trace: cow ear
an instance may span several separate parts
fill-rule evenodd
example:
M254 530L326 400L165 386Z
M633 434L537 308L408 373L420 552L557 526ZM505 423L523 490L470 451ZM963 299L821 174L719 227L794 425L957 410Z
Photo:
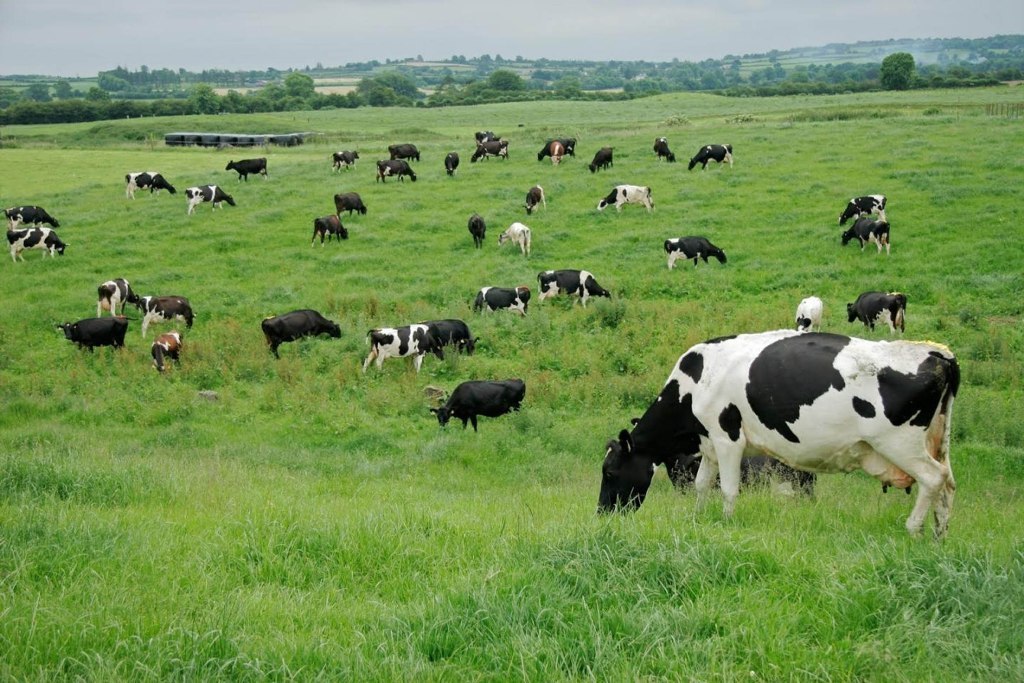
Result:
M439 411L441 409L437 408L429 408L429 410L431 413L436 415Z
M631 454L634 448L634 445L631 434L627 430L623 429L619 435L619 441L623 454Z

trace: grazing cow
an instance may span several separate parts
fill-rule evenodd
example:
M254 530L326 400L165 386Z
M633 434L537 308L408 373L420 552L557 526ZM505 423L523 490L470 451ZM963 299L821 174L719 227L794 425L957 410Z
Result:
M550 156L552 165L558 165L565 153L564 145L559 141L556 140L551 143L550 148Z
M326 241L330 241L333 235L339 242L343 239L348 239L348 231L342 224L338 215L327 215L314 219L313 224L313 233L311 242L311 246L315 245L315 240L319 235L322 247Z
M208 202L212 203L212 209L219 208L222 202L226 202L232 206L236 206L234 199L223 191L219 186L213 185L200 186L187 188L185 192L188 203L188 209L187 214L190 215L194 212L196 206L204 202Z
M563 155L575 156L574 149L577 140L573 138L561 138L559 139L550 139L545 142L544 146L537 156L539 162L546 156L551 156L553 163L559 163L554 160L554 143L560 144L560 150L558 154L559 158Z
M648 187L632 185L618 185L604 198L599 201L597 208L600 212L607 206L613 204L619 212L624 204L643 204L649 213L655 208L651 194L651 189Z
M674 268L675 261L680 258L692 259L695 268L700 258L707 264L709 255L715 257L720 263L725 264L727 260L725 252L714 245L704 237L698 236L690 236L668 239L664 243L664 248L668 256L668 269Z
M125 175L126 185L126 197L134 200L134 194L136 190L144 190L149 189L151 193L166 189L171 194L175 194L176 190L160 173L152 171L147 172L141 172L129 173Z
M347 192L333 195L337 214L340 218L341 211L348 211L350 217L353 211L357 212L362 215L366 215L367 209L358 193L354 192Z
M22 224L36 226L45 223L54 228L60 227L59 222L48 214L43 208L36 206L18 206L5 209L5 215L10 229L14 229Z
M594 296L610 298L611 294L600 286L590 272L583 270L550 270L539 272L538 277L540 285L540 300L555 296L560 293L564 293L570 296L577 296L580 303L585 308L587 298Z
M862 252L866 243L872 242L876 243L878 254L884 245L887 255L890 253L890 224L884 220L874 220L868 215L857 219L853 226L841 234L842 245L845 246L852 239L858 239Z
M475 133L475 138L477 143L480 143L500 139L493 131L479 131Z
M663 158L669 162L675 162L676 158L669 148L667 138L663 137L659 137L655 141L653 149L659 161Z
M454 151L447 154L444 160L444 167L448 176L453 176L459 165L460 161L458 153Z
M479 159L485 159L491 156L497 156L508 159L508 141L504 140L492 140L478 143L476 150L471 157L471 163L475 163Z
M546 209L546 200L543 188L537 184L529 190L526 196L525 206L527 214L532 214L533 209L542 204Z
M882 221L886 221L885 209L887 198L883 195L869 195L853 198L849 201L839 218L839 225L842 226L850 219L859 219L862 215L877 214Z
M339 325L327 319L318 312L310 309L301 309L277 316L265 318L261 323L261 327L266 340L275 358L279 358L278 348L282 343L294 341L304 337L326 334L333 338L339 338L341 334Z
M349 151L334 152L332 155L332 169L335 171L339 171L343 166L347 170L350 166L354 166L356 161L360 158L357 151Z
M10 251L13 261L17 262L18 258L24 261L23 251L27 249L38 249L43 250L43 259L48 252L52 258L57 254L63 255L67 245L61 241L54 230L48 227L33 227L16 229L7 231L7 239L10 247Z
M521 251L524 255L529 256L531 245L531 232L530 228L519 222L514 222L503 232L499 236L499 247L506 242L511 242L520 246Z
M386 182L386 177L396 176L400 181L404 181L404 176L409 176L414 183L417 177L407 162L403 160L378 160L377 165L378 172L376 180L380 182Z
M267 158L262 158L244 159L236 162L232 160L226 166L225 170L235 170L239 176L239 181L243 180L247 181L248 174L259 174L268 180L267 167Z
M122 315L127 303L136 304L138 297L131 288L129 282L121 277L113 280L107 281L98 286L97 317L100 317L104 310L110 311L112 315L118 315L118 306L120 306Z
M431 352L440 359L444 360L443 347L433 339L428 324L415 324L396 328L377 328L369 331L367 335L372 349L363 364L364 373L372 360L376 359L376 365L379 370L385 359L392 357L413 357L415 370L419 373L425 353Z
M441 347L452 347L458 352L463 352L471 356L475 350L475 346L478 339L473 337L468 326L464 321L457 319L442 319L444 320L427 321L423 323L427 325L434 342Z
M739 487L742 456L767 453L792 467L809 472L848 472L861 469L888 485L903 487L919 482L918 499L905 525L912 534L920 533L928 509L934 505L936 538L946 533L956 487L948 457L952 405L959 386L959 367L953 354L941 345L918 342L875 342L832 334L780 330L715 339L693 346L680 357L661 392L631 432L624 430L606 446L598 511L639 509L645 497L656 466L671 454L703 455L695 483L699 498L704 498L719 475L727 517L733 512Z
M420 161L420 154L417 148L414 144L397 144L395 145L390 145L388 148L391 160L402 159L412 159L418 162Z
M468 224L468 230L473 237L476 248L482 248L484 241L486 230L485 220L478 214L474 213L469 219Z
M194 317L192 309L188 300L179 296L146 296L136 298L135 305L143 314L141 333L144 338L149 325L154 322L166 322L176 320L183 321L190 330L192 326Z
M729 162L730 168L733 164L732 145L707 145L700 148L698 152L689 162L688 170L692 170L698 163L702 164L702 170L706 170L707 165L710 160L719 163Z
M525 396L526 385L520 378L500 381L468 381L460 383L442 407L430 409L437 417L439 423L443 428L453 418L462 419L464 430L470 421L477 432L477 416L498 417L514 410L518 411Z
M86 347L91 353L93 348L99 346L111 346L116 349L124 346L124 340L128 326L128 320L122 316L103 318L89 318L80 320L74 323L67 322L59 324L57 328L63 331L66 339L76 344L81 349Z
M480 312L486 307L489 311L502 310L511 310L516 311L525 316L527 312L528 305L531 295L529 288L525 286L519 286L514 288L492 287L488 286L480 289L474 302L474 312Z
M588 167L591 172L594 173L599 169L606 170L613 166L613 148L609 147L602 147L595 155L594 159Z
M182 340L181 335L177 330L172 330L157 337L154 341L151 348L151 352L156 370L162 373L165 368L164 357L172 359L176 362L180 360L179 356L182 346Z
M819 297L811 296L801 300L796 310L795 321L797 331L803 332L812 331L820 331L823 311L823 302Z
M890 328L891 335L898 328L901 332L905 331L905 313L908 300L904 294L897 292L868 291L860 294L855 302L847 304L848 321L852 323L859 319L865 325L873 331L876 323L880 320L886 322Z

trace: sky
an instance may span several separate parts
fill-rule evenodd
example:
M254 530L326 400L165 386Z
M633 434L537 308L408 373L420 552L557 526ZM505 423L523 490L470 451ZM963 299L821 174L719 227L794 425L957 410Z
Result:
M335 66L351 62L408 58L445 59L455 55L563 59L689 61L836 43L905 38L975 38L1024 33L1024 0L613 0L521 0L503 3L476 0L167 0L154 2L115 0L0 0L0 74L36 74L89 77L116 67L141 68L256 70Z

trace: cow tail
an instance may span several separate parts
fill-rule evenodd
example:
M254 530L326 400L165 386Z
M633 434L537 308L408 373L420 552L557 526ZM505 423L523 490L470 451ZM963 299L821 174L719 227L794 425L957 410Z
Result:
M937 461L949 464L950 442L953 403L959 388L960 380L960 369L956 358L943 354L944 377L946 385L936 414L928 428L926 438L930 455Z

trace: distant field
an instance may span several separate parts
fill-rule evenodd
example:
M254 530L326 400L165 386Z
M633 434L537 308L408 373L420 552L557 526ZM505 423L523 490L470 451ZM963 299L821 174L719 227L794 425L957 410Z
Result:
M1020 88L765 99L676 94L622 103L543 102L432 109L369 109L113 121L55 126L5 126L0 151L0 196L4 205L40 204L60 220L65 256L0 265L0 676L13 680L811 680L1024 680L1024 497L1024 242L1016 238L1023 219L1024 156L992 151L1024 149L1022 122L984 114L988 104L1021 102ZM761 491L742 492L733 519L724 519L717 497L702 511L659 472L644 507L631 517L595 515L605 443L646 410L684 349L709 337L791 326L796 302L812 293L824 298L825 330L885 340L889 332L847 323L845 304L869 289L905 291L909 299L906 338L946 343L959 357L964 381L954 409L952 459L959 490L946 542L907 538L903 525L914 499L860 474L821 476L814 500ZM186 295L198 313L179 365L158 376L135 319L124 350L78 351L53 326L95 315L97 284L125 276L140 294ZM474 357L426 358L419 375L402 359L363 373L367 329L445 317L464 318L481 341ZM479 433L437 425L424 390L472 379L523 377L528 391L521 413L481 421ZM585 267L614 295L582 308L565 300L531 301L527 317L473 313L470 302L482 285L536 285L539 270ZM840 245L837 218L849 197L880 192L889 196L892 255ZM317 131L324 141L292 148L214 150L165 147L161 136L174 130ZM343 336L286 343L275 361L259 332L262 317L312 307L340 324ZM343 217L350 240L311 247L312 220L334 211L332 195L359 191L369 214ZM664 238L703 234L728 253L728 262L666 268ZM373 164L396 141L419 145L418 182L374 182ZM597 201L619 182L650 185L657 209L596 212ZM238 205L186 215L184 187L217 182ZM125 172L158 169L179 193L124 197ZM510 141L511 158L470 163L474 131L490 128ZM686 159L708 142L733 144L735 167L687 171ZM577 155L556 167L535 158L545 138L577 136ZM530 259L496 239L512 221L524 221L535 233ZM250 155L268 157L269 178L240 182L224 165ZM488 221L485 249L475 250L465 223L474 211ZM585 164L602 145L614 147L614 168L591 175ZM360 151L355 169L332 173L329 155L340 148ZM536 182L546 190L547 206L528 218L521 203ZM659 163L650 148L664 134L681 163ZM441 160L454 149L463 159L455 178L445 176Z

